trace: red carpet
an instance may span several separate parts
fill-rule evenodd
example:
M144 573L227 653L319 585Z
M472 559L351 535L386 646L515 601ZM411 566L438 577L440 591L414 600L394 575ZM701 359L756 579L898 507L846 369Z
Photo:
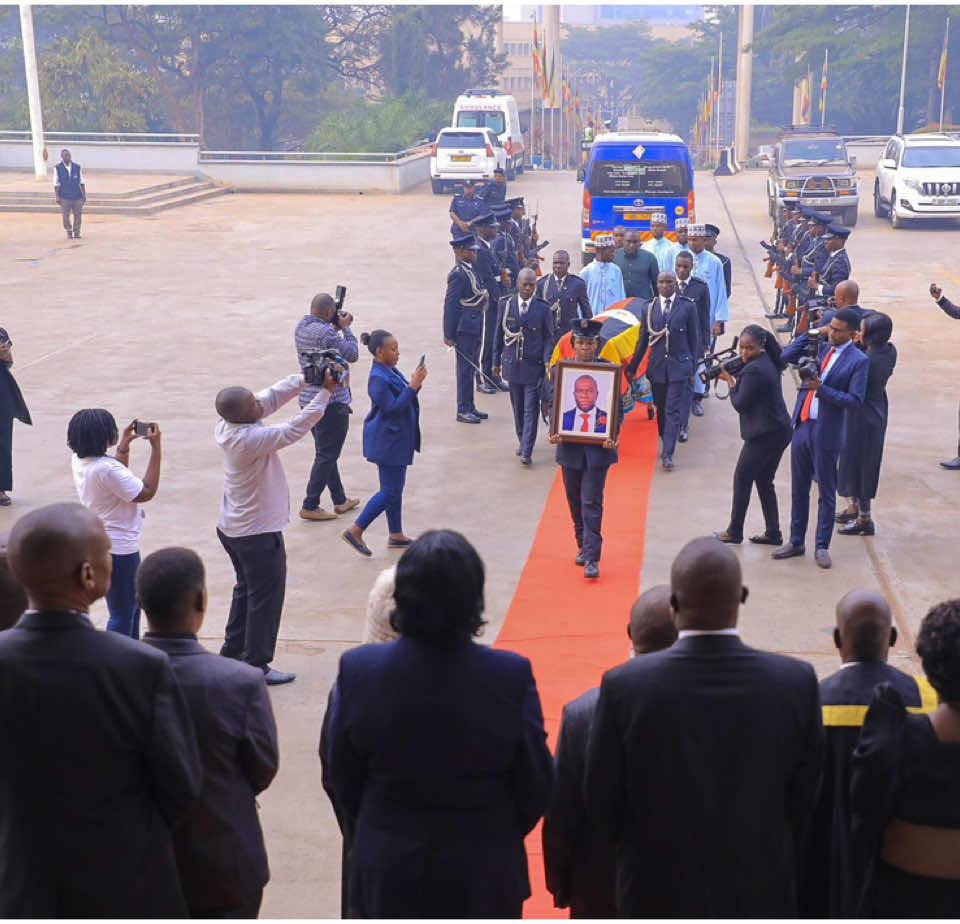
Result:
M648 499L657 454L657 422L648 420L644 409L627 415L622 429L618 463L610 469L605 488L603 526L604 542L599 581L585 581L581 569L573 564L576 547L559 468L546 501L532 547L495 647L517 651L531 660L543 707L550 747L554 750L563 705L600 681L603 671L626 660L630 646L626 633L630 605L637 596L643 555ZM533 894L524 907L525 918L568 917L568 911L556 909L545 886L539 825L526 840Z

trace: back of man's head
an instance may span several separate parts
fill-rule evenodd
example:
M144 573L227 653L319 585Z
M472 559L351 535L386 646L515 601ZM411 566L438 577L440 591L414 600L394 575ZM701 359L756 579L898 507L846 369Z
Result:
M735 627L737 621L739 606L747 599L747 588L743 586L739 560L728 546L714 538L698 538L687 543L674 560L671 569L671 601L678 630L716 630Z
M834 640L844 663L853 662L886 663L889 649L896 643L897 633L892 624L892 612L886 599L877 592L865 590L852 590L840 599L836 608L836 627L834 631Z
M248 423L248 409L253 395L248 388L241 386L228 386L219 391L215 400L215 407L218 415L226 421L232 423Z
M29 606L26 591L10 570L7 558L6 545L6 536L0 539L0 631L7 629L14 625Z
M834 318L844 323L850 331L859 329L861 316L859 312L855 309L851 307L844 307L836 311Z
M668 585L658 585L642 593L632 606L628 628L628 635L632 641L634 653L638 655L651 653L670 647L677 639L678 633L671 609L670 602L671 593Z
M168 547L152 553L141 563L136 576L136 597L144 612L151 631L160 634L183 633L196 633L201 625L206 605L205 572L202 560L193 550L180 547Z
M312 298L310 306L310 314L315 317L325 318L331 315L336 304L332 296L327 293L319 293Z
M80 504L60 503L39 508L21 517L11 530L7 552L9 565L14 576L25 588L31 605L38 610L72 610L87 612L90 604L107 593L111 574L110 540L99 517Z
M858 304L860 291L858 283L851 279L847 279L837 285L834 292L835 302L838 308L853 306Z

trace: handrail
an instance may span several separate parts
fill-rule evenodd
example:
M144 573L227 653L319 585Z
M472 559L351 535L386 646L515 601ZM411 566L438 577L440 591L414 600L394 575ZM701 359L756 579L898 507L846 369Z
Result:
M429 146L420 146L397 152L305 152L283 151L215 151L203 150L199 152L199 162L241 162L252 163L265 162L296 163L353 161L372 163L386 163L395 162L408 157L429 152Z
M173 139L183 139L182 143L199 144L199 135L192 133L135 133L113 132L43 132L44 139L68 139L76 141L81 141L87 139L95 140L116 139L129 139L134 143L151 143L151 139L161 139L160 143L177 143ZM25 140L32 140L32 132L28 130L0 130L0 138L9 138L13 137Z

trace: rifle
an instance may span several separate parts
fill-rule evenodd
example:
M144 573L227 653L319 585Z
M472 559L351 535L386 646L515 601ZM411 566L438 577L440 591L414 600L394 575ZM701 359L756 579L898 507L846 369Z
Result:
M536 210L534 214L531 229L531 234L530 238L531 242L536 248L534 257L535 263L533 268L537 277L542 276L542 271L539 264L540 257L536 256L543 247L536 247L537 238L538 238L537 229L539 206L539 200L537 200Z
M533 268L539 277L542 273L539 264L544 258L538 254L549 245L551 241L547 240L535 247L535 252L533 257L529 258L528 262L535 264L529 268Z

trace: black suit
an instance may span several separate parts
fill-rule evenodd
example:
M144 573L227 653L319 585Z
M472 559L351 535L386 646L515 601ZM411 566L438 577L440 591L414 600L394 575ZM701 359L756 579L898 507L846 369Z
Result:
M664 301L660 296L654 299L643 316L641 332L630 367L631 374L635 372L648 347L650 352L646 375L650 382L657 413L658 432L662 439L662 456L672 456L681 430L688 418L691 397L690 380L694 374L695 364L701 353L699 330L700 324L696 304L688 297L676 294L672 297L669 317L665 318L662 308ZM657 336L664 329L669 330L669 335Z
M0 635L0 917L62 917L103 918L186 917L187 910L179 883L170 827L183 816L201 790L202 770L191 717L167 656L117 633L99 631L80 613L26 613L15 627Z
M699 321L699 344L701 353L705 352L709 345L712 337L711 324L711 304L709 288L704 281L696 277L691 276L685 283L678 282L677 294L682 294L694 301L697 307L697 314Z
M780 536L779 513L774 481L782 455L792 438L791 419L782 395L781 374L766 352L745 365L730 392L731 403L739 415L741 436L744 442L734 474L731 519L726 532L742 539L744 522L752 490L755 483L765 519L765 531L768 537Z
M598 823L613 826L617 844L617 907L621 917L795 917L797 913L796 873L804 826L817 792L823 745L823 731L815 673L808 663L752 649L732 635L682 637L672 648L636 659L605 673L588 750L585 789L587 809Z
M278 768L278 751L275 721L262 670L206 651L193 636L170 637L148 633L143 640L168 655L194 720L204 772L201 796L174 831L174 844L182 888L192 917L224 916L226 911L247 912L246 917L256 917L264 884L269 880L266 850L254 796L268 787Z
M960 305L956 305L944 296L941 296L941 298L937 300L937 303L948 316L954 319L960 319ZM958 447L957 454L960 458L960 442L958 442Z
M584 810L583 785L589 732L593 722L600 690L596 686L564 706L556 750L556 778L552 803L544 819L542 837L547 889L553 894L556 907L570 907L570 918L603 919L616 917L615 887L616 854L612 837L608 829L594 824Z
M516 917L530 892L523 840L549 805L553 773L536 686L528 659L471 642L445 648L403 638L393 642L360 646L342 654L322 756L336 813L351 843L349 866L351 915L363 917Z

